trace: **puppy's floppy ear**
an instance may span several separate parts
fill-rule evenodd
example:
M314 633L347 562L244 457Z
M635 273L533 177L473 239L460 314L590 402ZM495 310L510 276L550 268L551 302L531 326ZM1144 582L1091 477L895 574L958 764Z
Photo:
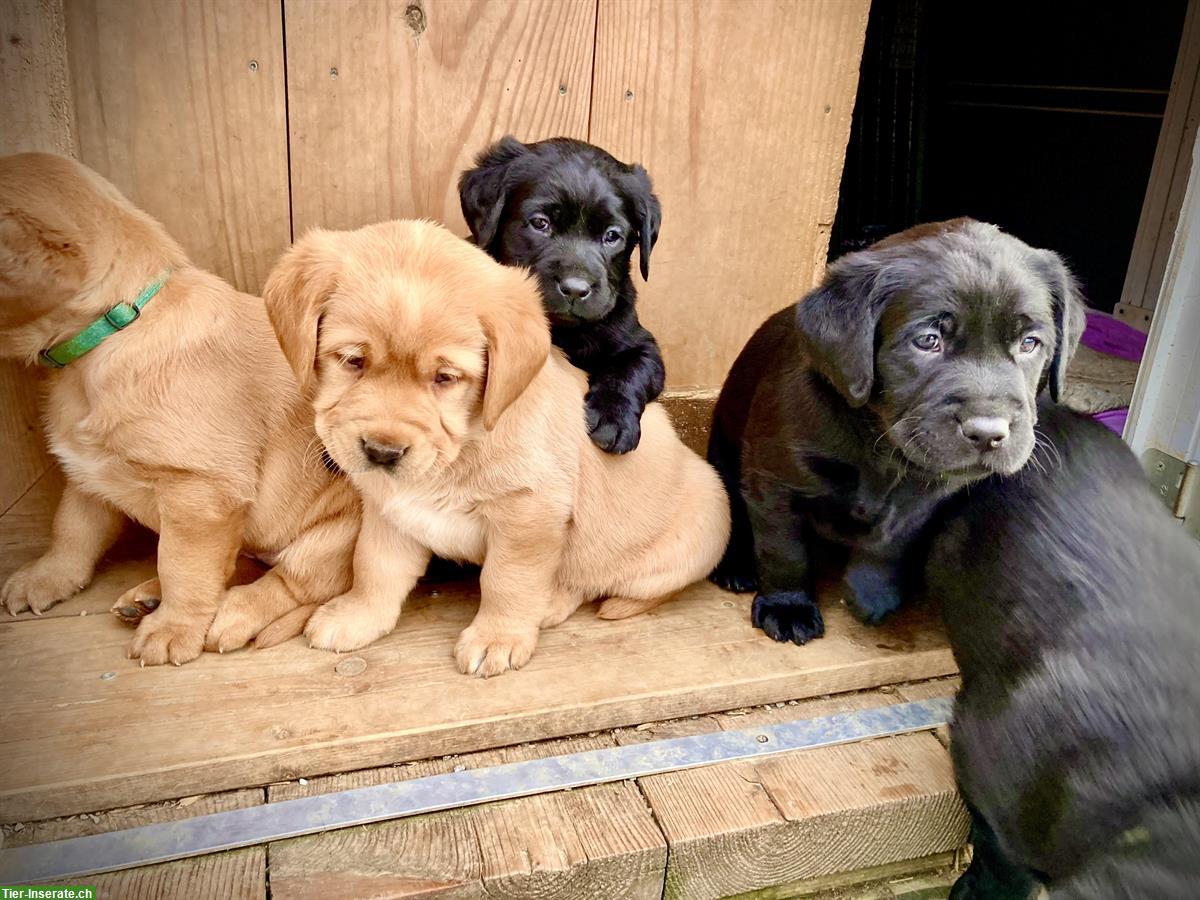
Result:
M47 278L53 278L64 286L76 288L86 275L87 257L80 242L66 230L46 223L29 211L21 209L10 209L0 213L0 259L8 275L23 282L41 281Z
M815 368L841 395L851 407L860 407L870 398L874 381L875 332L881 315L892 292L887 287L888 279L883 276L890 254L885 250L869 249L844 256L829 267L822 284L799 303L796 320L805 347Z
M1054 351L1048 367L1048 382L1052 399L1057 403L1063 391L1068 367L1078 347L1082 334L1086 327L1086 305L1077 282L1060 256L1052 251L1038 251L1033 264L1035 269L1051 291L1056 338Z
M638 231L638 243L641 273L644 280L648 280L650 253L659 236L661 224L661 205L653 190L648 173L642 166L635 164L630 167L629 175L624 179L623 190L633 210Z
M505 410L521 395L546 362L550 351L550 335L537 286L523 269L501 269L505 285L498 294L490 297L480 315L480 319L487 343L487 370L482 405L483 424L486 430L492 430Z
M490 246L496 235L502 213L507 200L509 185L507 176L512 163L529 152L529 148L511 136L506 136L477 156L474 168L463 172L459 179L460 205L475 244L485 250Z
M313 229L293 245L271 271L263 292L268 315L284 354L295 374L303 396L309 396L315 384L315 370L320 319L326 303L336 287L339 268L337 249L337 235L333 232Z

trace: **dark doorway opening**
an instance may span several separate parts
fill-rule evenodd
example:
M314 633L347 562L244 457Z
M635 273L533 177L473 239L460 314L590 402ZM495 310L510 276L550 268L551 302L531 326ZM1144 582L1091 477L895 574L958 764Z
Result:
M873 0L851 134L830 248L831 258L916 223L965 215L994 223L1034 245L1054 249L1067 257L1096 309L1111 311L1120 297L1163 116L1186 9L1186 0L1162 0L1154 3L1099 5L1081 0L1020 0L983 4L938 0Z

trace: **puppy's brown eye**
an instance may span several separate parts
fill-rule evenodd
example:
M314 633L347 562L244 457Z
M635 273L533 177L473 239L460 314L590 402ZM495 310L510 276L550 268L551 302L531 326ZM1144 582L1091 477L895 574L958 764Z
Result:
M619 244L623 239L623 234L618 228L610 228L603 234L603 241L606 246L613 246Z
M434 384L443 386L455 383L458 379L457 375L447 372L440 372L435 375Z
M1041 346L1042 341L1038 338L1033 336L1025 336L1020 343L1020 349L1022 353L1031 353Z
M340 358L343 366L349 369L357 371L361 371L365 368L366 360L362 355L352 354L354 355L345 355Z
M533 230L540 233L547 233L550 229L550 220L544 215L538 214L529 218L528 223Z
M928 352L939 352L942 348L942 343L941 336L934 332L927 332L916 337L912 342L914 346L923 351Z

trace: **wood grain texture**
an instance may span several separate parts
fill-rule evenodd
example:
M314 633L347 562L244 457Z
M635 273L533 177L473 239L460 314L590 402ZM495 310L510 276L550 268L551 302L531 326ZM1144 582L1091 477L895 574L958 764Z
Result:
M457 176L489 142L509 132L527 141L557 135L586 137L596 10L595 0L501 0L485 3L462 0L394 0L348 3L337 0L292 0L287 5L288 82L294 227L297 236L310 227L349 228L398 217L432 217L466 234L458 203Z
M134 900L185 900L189 898L228 898L232 900L266 900L266 847L253 847L239 850L70 880L64 883L94 885L98 896ZM263 790L244 790L204 796L193 796L176 802L117 809L91 816L51 820L27 824L21 831L4 828L4 847L13 847L102 833L260 805L264 802Z
M244 291L258 292L273 262L290 241L283 43L281 5L277 0L67 0L66 23L80 159L114 182L133 202L161 220L197 264L214 271Z
M272 896L278 900L317 900L337 885L339 893L393 898L436 896L440 898L550 897L585 900L599 897L660 898L666 861L666 844L637 788L630 781L507 801L274 843L270 846ZM269 798L274 801L437 774L612 746L609 736L547 742L366 771L270 787Z
M10 360L0 360L0 458L4 461L0 468L0 524L4 514L55 464L47 449L42 432L39 408L40 392L38 388L37 375L28 368Z
M0 155L26 151L46 151L75 155L74 126L62 0L6 0L0 7L0 119L5 125L0 131Z
M1153 310L1157 303L1191 167L1192 151L1200 118L1200 0L1189 0L1169 93L1124 285L1117 314L1139 330L1146 331L1149 322L1134 314L1139 310Z
M75 136L62 0L11 0L0 5L0 151L0 155L28 151L46 151L75 155ZM38 408L37 375L28 368L10 360L0 360L0 460L0 517L53 465L42 438Z
M738 0L599 0L591 139L623 160L640 162L648 168L663 206L663 229L652 257L650 282L639 287L641 318L662 344L669 386L719 385L748 337L766 317L809 291L823 271L853 109L869 3L865 0L821 0L773 3Z
M458 675L450 655L457 634L472 619L478 600L476 583L423 586L405 609L396 632L357 654L368 664L363 674L348 679L335 674L336 655L308 649L300 639L270 650L206 656L183 667L140 668L123 657L129 631L110 617L96 615L0 622L0 690L6 698L4 734L0 735L0 821L52 816L498 746L644 722L951 674L955 670L940 627L927 609L907 608L882 628L863 627L839 604L826 604L827 637L802 648L772 642L749 625L749 598L699 583L652 613L618 622L601 621L586 607L561 626L544 632L532 661L522 671L485 681ZM130 571L128 588L146 575Z
M955 788L949 755L932 734L918 733L841 746L791 752L770 757L647 777L638 781L670 846L665 897L690 898L722 897L781 884L920 858L958 848L967 840L968 820ZM743 728L893 702L890 698L870 693L709 718L722 729ZM641 732L621 732L620 740L641 739ZM669 736L648 728L654 738Z

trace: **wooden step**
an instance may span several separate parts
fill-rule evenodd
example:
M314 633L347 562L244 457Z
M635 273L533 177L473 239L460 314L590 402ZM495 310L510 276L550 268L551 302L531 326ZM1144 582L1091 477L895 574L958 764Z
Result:
M709 898L756 892L755 896L799 896L879 879L899 884L914 872L950 865L967 836L967 817L956 795L947 751L931 732L924 732L653 776L370 825L92 878L105 895L266 897L300 900L322 897L414 898L418 897ZM955 685L941 682L890 693L872 692L690 718L269 786L266 802L603 747L761 725L877 706L919 696L943 696ZM5 829L6 847L265 802L263 792L246 790L187 800Z

